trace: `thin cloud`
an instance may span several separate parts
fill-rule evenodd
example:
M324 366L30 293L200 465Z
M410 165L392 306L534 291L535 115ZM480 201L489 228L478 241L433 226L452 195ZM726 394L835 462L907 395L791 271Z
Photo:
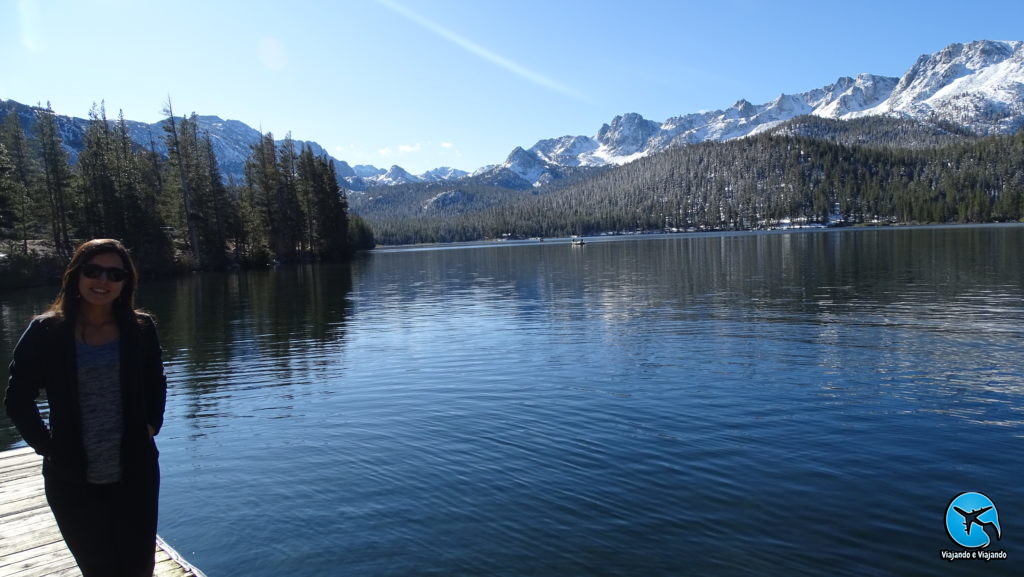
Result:
M578 100L585 100L584 96L569 87L529 69L465 38L391 0L377 0L377 3L397 14L417 24L444 39L487 61L513 73L539 86Z

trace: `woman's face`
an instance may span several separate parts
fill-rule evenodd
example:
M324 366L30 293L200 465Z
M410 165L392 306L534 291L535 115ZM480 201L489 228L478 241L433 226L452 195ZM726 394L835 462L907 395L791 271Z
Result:
M78 286L83 303L98 307L109 307L119 297L124 286L127 275L122 258L116 253L108 252L95 255L80 267ZM112 276L121 280L115 281Z

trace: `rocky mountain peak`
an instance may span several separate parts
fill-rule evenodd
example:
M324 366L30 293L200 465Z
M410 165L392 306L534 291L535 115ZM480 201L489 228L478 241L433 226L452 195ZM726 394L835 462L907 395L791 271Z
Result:
M587 136L564 136L556 139L548 139L539 141L529 150L545 161L562 166L572 167L591 164L589 157L599 146L598 142Z
M610 124L604 124L596 135L596 141L607 148L608 152L614 155L629 155L644 151L649 139L657 133L660 128L660 123L647 120L637 113L629 113L624 115L616 116Z
M345 161L335 161L335 168L337 177L342 179L346 178L355 177L356 173L354 169Z
M745 118L751 117L757 113L757 108L746 99L740 99L730 108L736 110L738 117Z
M419 175L422 179L430 181L441 181L456 180L469 174L465 171L448 167L439 167Z
M403 168L397 165L392 165L384 175L380 176L379 181L382 184L402 184L413 183L423 181L418 177L414 176Z

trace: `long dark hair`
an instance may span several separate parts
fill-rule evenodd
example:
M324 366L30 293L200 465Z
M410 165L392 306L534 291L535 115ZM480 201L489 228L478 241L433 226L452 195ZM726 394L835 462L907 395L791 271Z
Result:
M124 269L128 273L119 296L113 303L113 312L116 320L123 326L128 326L135 321L140 311L135 311L134 298L138 280L138 272L127 248L117 239L95 239L83 243L76 249L63 274L60 289L48 312L67 321L73 322L77 320L80 307L79 278L81 266L87 263L97 255L107 253L117 254L122 259Z

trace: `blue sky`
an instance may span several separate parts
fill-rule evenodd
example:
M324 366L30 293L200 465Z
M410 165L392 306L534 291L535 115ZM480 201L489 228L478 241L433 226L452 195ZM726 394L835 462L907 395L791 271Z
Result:
M542 138L594 133L615 116L633 111L658 122L680 114L728 107L741 98L761 104L783 93L804 92L862 72L900 77L922 54L935 52L952 43L983 39L1024 41L1024 1L925 2L911 1L861 2L631 0L627 2L585 0L311 0L223 2L208 0L0 0L0 98L31 104L50 102L57 113L85 117L93 102L105 101L109 116L157 122L169 95L178 114L195 112L239 120L262 131L320 143L336 157L351 164L400 165L417 174L441 165L470 170L502 161L515 146L529 147Z

